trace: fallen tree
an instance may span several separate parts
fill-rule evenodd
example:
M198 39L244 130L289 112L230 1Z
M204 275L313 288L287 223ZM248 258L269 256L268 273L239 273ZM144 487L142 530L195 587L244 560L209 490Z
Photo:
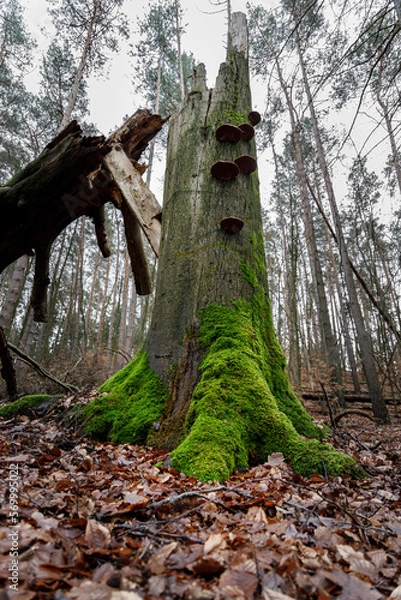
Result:
M65 227L78 218L84 215L91 217L94 223L98 245L106 258L109 254L104 224L104 204L111 202L122 211L128 248L138 294L150 294L150 279L140 233L141 227L157 255L159 246L161 207L142 179L140 173L143 169L137 162L149 142L163 126L165 120L145 110L139 110L107 139L103 136L84 136L76 121L71 122L56 138L49 143L41 154L0 189L0 272L24 254L35 255L35 271L31 302L34 312L34 319L40 322L47 321L47 288L50 282L49 273L49 259L53 242Z

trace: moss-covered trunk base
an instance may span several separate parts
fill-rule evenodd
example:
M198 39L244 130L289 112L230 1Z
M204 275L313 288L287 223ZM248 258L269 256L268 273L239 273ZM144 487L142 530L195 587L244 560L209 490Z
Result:
M140 352L133 361L100 388L106 395L91 402L83 411L84 432L98 439L147 444L171 450L171 465L178 470L204 481L225 481L235 469L245 469L251 464L264 462L272 452L281 452L295 470L305 476L318 472L324 475L345 473L358 474L358 469L353 459L337 451L322 440L325 430L316 425L290 388L284 367L283 356L277 343L267 343L271 335L269 319L261 319L260 311L270 314L258 291L251 302L237 301L228 306L209 305L199 316L199 327L186 342L187 351L181 365L171 371L170 386L164 384L149 367L146 353ZM178 378L184 367L186 380ZM196 370L201 355L203 359ZM178 403L177 394L182 394Z

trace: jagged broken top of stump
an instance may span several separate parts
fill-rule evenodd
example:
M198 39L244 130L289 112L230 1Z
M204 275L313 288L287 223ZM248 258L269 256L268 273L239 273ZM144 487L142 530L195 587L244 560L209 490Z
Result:
M49 284L49 258L53 242L65 227L81 216L88 215L93 219L98 244L104 257L110 255L104 223L104 205L109 201L121 210L124 220L125 234L138 294L149 294L151 290L149 271L142 243L142 229L156 255L159 251L161 223L161 206L140 176L146 167L137 162L148 144L167 120L146 110L139 110L108 138L101 136L84 136L77 122L73 121L50 142L39 156L0 189L0 204L2 215L0 226L0 271L25 254L35 255L35 271L31 302L36 321L45 321L47 313L47 288Z

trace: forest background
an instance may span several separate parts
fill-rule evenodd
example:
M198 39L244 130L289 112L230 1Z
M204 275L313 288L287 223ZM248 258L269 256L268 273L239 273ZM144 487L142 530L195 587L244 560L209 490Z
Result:
M193 64L205 61L211 82L224 56L226 22L230 10L246 10L251 33L251 66L255 108L263 114L257 133L269 286L277 335L286 354L291 381L297 391L347 388L359 393L366 390L362 364L365 351L371 348L382 391L394 398L400 397L400 267L400 213L401 169L399 149L400 123L400 8L398 0L350 3L346 2L262 2L260 6L219 1L197 3L178 1L140 3L121 0L51 0L31 3L26 7L16 0L1 0L0 59L0 180L2 184L37 155L70 119L76 118L86 133L109 133L140 106L166 116L175 109L190 86ZM64 381L81 388L100 384L129 360L142 345L151 315L153 296L136 296L120 218L116 211L109 210L108 234L114 254L105 262L96 246L93 226L88 219L76 221L56 240L51 267L49 322L36 324L28 303L32 281L32 257L23 256L1 275L0 322L9 340ZM144 158L149 165L144 177L161 202L163 163L167 126ZM17 364L20 393L60 391L57 387L36 377L21 360ZM149 252L155 276L156 263Z

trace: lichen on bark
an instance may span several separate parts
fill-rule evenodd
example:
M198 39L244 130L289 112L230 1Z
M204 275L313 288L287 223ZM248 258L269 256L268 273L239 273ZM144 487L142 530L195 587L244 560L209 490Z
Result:
M213 91L207 89L203 65L194 74L194 89L173 116L170 125L164 195L162 234L154 310L148 336L141 354L102 388L108 394L85 409L86 431L119 441L141 441L171 450L171 464L189 475L205 480L224 480L235 470L266 459L271 452L281 452L296 470L305 475L317 471L328 473L357 472L354 460L321 441L325 432L316 425L292 391L285 369L285 358L275 335L269 300L263 243L262 222L257 171L247 175L240 173L234 181L221 181L211 176L210 169L216 160L233 160L244 153L256 158L255 139L234 144L216 140L216 127L227 121L237 125L252 111L246 50L231 40L226 62L221 67ZM221 219L234 215L244 222L243 230L235 234L226 233L220 226ZM235 13L232 22L246 27L244 14Z

